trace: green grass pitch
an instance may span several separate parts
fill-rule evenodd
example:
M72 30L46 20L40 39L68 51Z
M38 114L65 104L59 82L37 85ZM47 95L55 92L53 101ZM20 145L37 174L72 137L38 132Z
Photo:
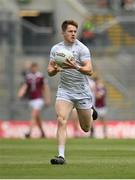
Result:
M56 139L30 139L26 140L12 139L0 139L0 179L26 179L24 178L31 179L71 179L101 179L135 179L135 140L133 139L120 140L112 139L97 139L83 138L79 139L68 139L66 147L66 155L67 165L50 165L50 159L56 154L57 150Z

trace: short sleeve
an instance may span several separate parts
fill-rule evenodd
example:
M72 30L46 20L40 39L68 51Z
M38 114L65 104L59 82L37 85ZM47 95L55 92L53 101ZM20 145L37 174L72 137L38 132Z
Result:
M52 47L51 51L50 52L50 60L53 60L55 55L55 47Z
M87 60L91 60L91 55L89 49L85 46L81 49L80 54L80 60L83 61Z
M24 84L25 82L28 86L28 75L25 75L24 80Z

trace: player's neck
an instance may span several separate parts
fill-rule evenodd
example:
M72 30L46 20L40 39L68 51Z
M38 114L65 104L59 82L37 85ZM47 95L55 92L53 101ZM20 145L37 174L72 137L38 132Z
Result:
M65 46L71 46L75 43L73 42L64 41Z

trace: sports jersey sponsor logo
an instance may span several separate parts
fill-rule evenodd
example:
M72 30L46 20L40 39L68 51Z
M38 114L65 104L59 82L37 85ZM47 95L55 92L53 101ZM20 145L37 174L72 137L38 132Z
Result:
M63 57L65 57L65 54L63 53L56 52L56 55Z

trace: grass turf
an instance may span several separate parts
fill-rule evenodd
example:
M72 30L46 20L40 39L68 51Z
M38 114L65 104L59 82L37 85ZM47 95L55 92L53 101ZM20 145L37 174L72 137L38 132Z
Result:
M66 149L66 155L67 165L51 165L50 160L57 152L56 140L52 139L32 139L24 140L4 139L0 139L0 178L17 179L43 179L64 179L68 178L75 179L86 179L84 178L93 179L130 179L135 179L135 140L131 139L124 140L100 139L95 139L84 138L80 139L68 139Z

